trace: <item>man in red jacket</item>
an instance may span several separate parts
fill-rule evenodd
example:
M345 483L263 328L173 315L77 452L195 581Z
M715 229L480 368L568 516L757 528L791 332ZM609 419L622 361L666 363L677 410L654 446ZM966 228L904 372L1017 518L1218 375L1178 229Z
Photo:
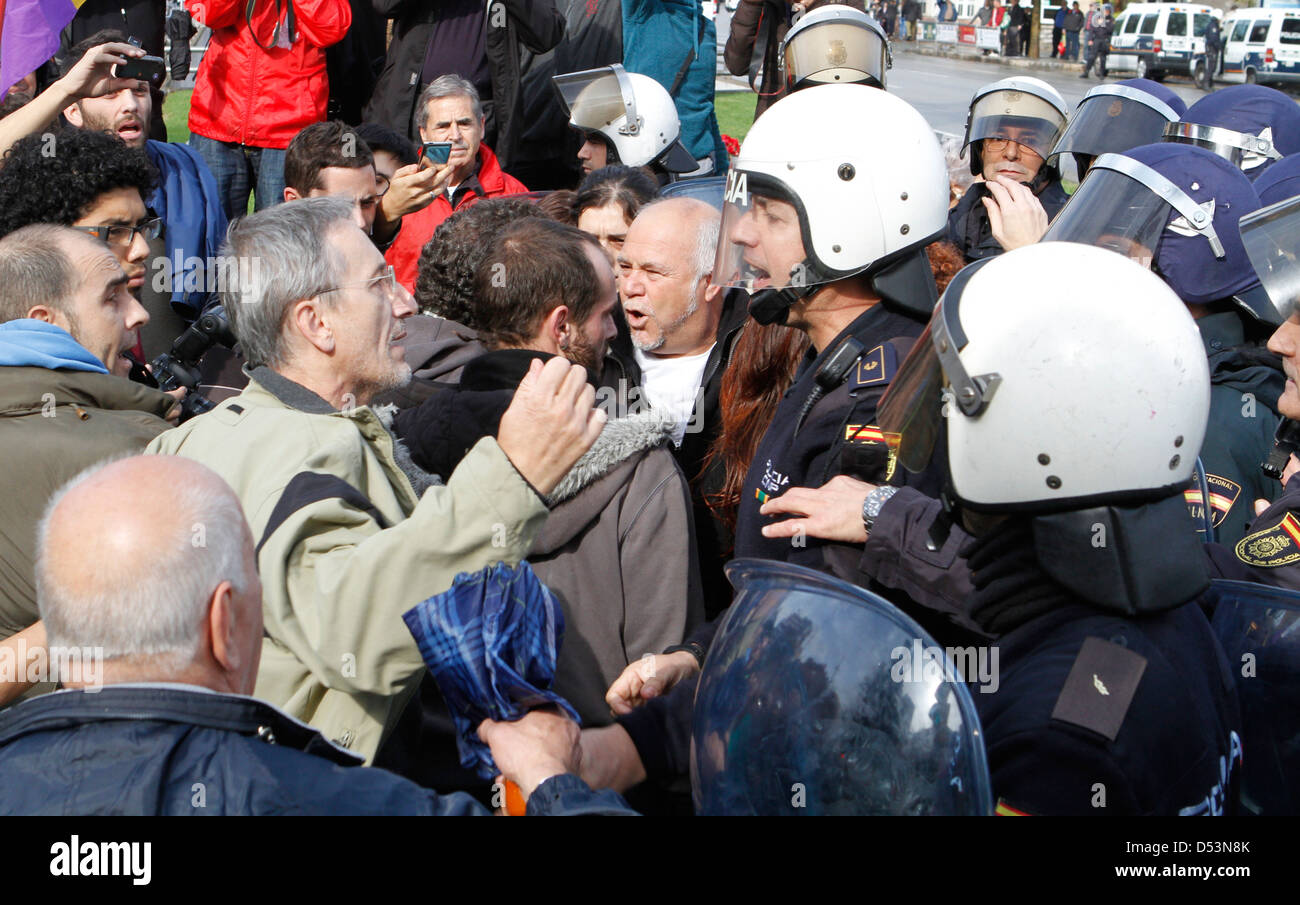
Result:
M443 75L431 82L422 92L417 107L416 121L422 142L451 142L452 148L448 163L452 169L444 187L435 187L431 193L434 200L424 209L404 216L401 230L385 256L395 270L398 281L409 291L413 291L420 252L437 227L457 210L480 199L527 192L525 185L502 170L495 153L482 141L485 125L483 111L477 90L468 80L455 75Z
M189 115L190 143L203 157L216 178L228 218L246 214L250 192L254 192L258 211L282 200L284 152L292 138L305 126L325 120L329 92L324 49L344 38L352 21L349 0L187 0L187 7L197 20L212 29L212 38L198 72Z

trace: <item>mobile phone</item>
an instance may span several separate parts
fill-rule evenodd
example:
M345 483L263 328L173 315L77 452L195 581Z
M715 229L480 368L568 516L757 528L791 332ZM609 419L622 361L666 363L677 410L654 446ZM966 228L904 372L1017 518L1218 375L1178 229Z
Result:
M156 88L161 86L165 72L164 62L161 57L147 55L143 57L129 59L126 63L114 65L113 74L117 78L142 80Z
M446 164L449 159L452 148L452 142L423 142L423 157L436 165Z

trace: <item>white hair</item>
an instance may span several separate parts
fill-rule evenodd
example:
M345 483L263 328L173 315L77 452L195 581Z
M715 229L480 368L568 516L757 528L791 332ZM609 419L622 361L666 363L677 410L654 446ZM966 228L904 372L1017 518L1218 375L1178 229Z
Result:
M713 272L720 234L721 214L706 202L690 198L700 206L701 215L696 220L694 251L691 262L696 280ZM670 202L684 200L670 197L655 199L644 205L637 214L639 218L645 211ZM708 208L712 213L705 213L703 208Z
M246 524L240 503L231 491L214 481L183 481L169 488L171 507L148 536L139 537L140 557L116 562L79 562L66 550L57 551L58 566L50 562L49 535L52 517L65 497L116 459L90 466L61 487L52 497L37 528L36 578L39 607L50 648L101 648L105 659L135 656L162 657L178 670L197 656L212 593L222 581L230 581L238 592L246 590L255 577L247 573L244 552ZM85 582L68 582L69 562L96 574L93 590L77 588Z

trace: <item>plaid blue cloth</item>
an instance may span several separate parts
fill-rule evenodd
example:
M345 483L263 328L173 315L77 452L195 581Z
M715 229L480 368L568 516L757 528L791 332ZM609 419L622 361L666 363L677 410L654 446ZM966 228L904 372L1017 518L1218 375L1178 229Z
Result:
M569 703L549 689L554 680L558 651L564 631L563 615L554 595L537 577L525 561L515 569L501 563L478 572L459 574L449 589L418 604L402 616L448 706L457 727L460 764L488 780L500 774L486 745L477 738L476 729L484 719L507 721L520 719L530 708L554 704L578 722L578 714Z

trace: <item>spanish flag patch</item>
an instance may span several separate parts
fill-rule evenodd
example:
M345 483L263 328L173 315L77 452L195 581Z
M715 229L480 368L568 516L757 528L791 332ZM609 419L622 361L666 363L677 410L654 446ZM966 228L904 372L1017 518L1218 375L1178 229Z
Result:
M1235 553L1239 560L1249 565L1270 568L1280 567L1300 560L1300 519L1288 511L1276 525L1248 535L1235 546Z
M995 810L995 816L1033 816L1026 812L1015 808L1007 804L1005 800L1000 798L997 803Z

